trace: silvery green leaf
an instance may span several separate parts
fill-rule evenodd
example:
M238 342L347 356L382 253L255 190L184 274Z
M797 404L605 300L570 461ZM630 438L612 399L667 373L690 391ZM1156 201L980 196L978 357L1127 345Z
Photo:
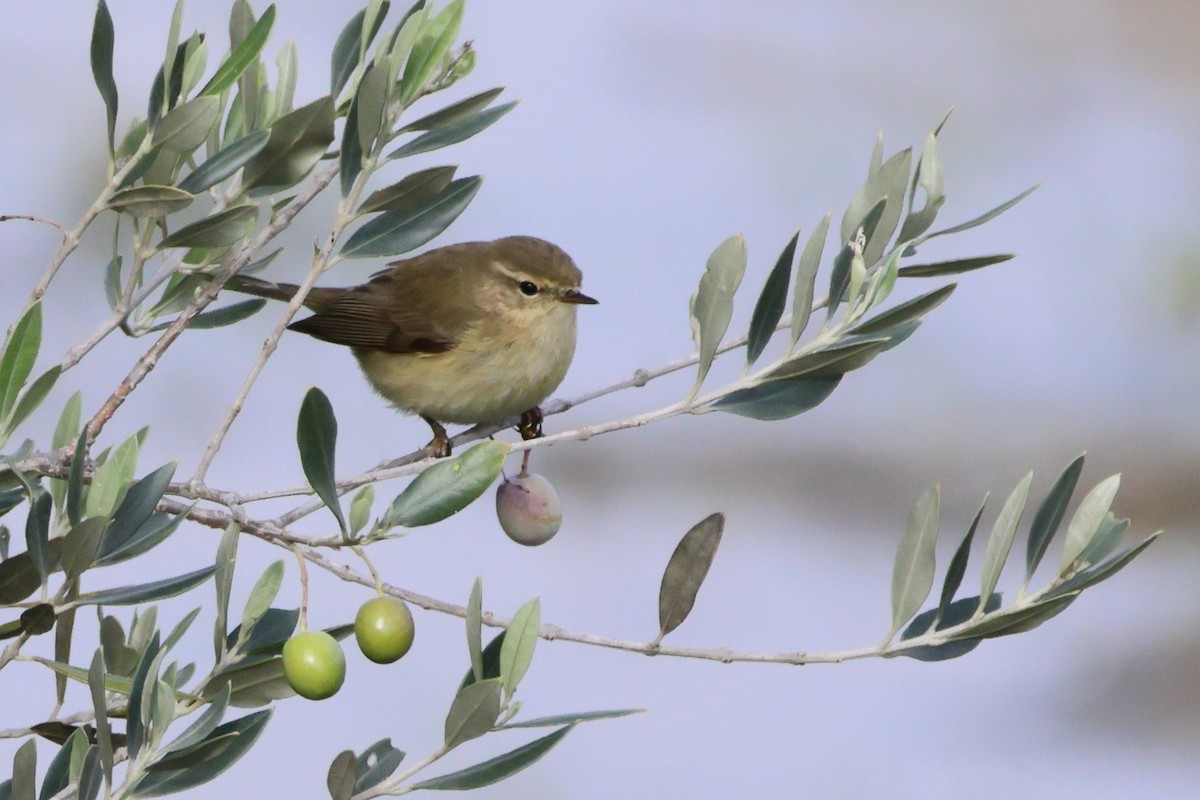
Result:
M342 134L341 148L338 155L340 186L343 197L348 197L361 173L363 164L363 151L358 133L359 117L358 111L359 103L359 98L356 94L351 100Z
M943 302L955 289L957 284L951 283L888 309L870 319L863 322L847 333L851 335L872 335L891 330L912 320L918 319Z
M277 75L275 118L281 117L293 110L294 95L298 68L295 42L289 38L276 56Z
M217 122L221 109L220 99L212 96L201 96L177 106L160 119L154 129L153 144L176 153L189 153L207 140L210 131Z
M72 751L81 736L86 743L86 734L82 728L76 728L62 744L47 768L38 800L50 800L63 791L70 782L69 774Z
M1006 501L995 522L988 543L981 575L981 608L988 601L995 589L1001 572L1009 554L1015 533L1026 504L1033 475L1031 470L1017 485Z
M1097 530L1096 534L1076 559L1078 563L1091 566L1099 563L1113 552L1130 526L1129 518L1119 520L1110 512L1105 517Z
M1060 524L1083 467L1085 455L1081 454L1068 465L1058 477L1037 511L1031 524L1027 546L1025 583L1032 578Z
M54 365L33 381L19 399L6 426L9 431L15 430L26 420L29 415L39 407L56 383L61 373L62 369L60 365Z
M964 576L975 534L988 498L986 495L984 500L972 521L965 536L956 551L947 569L939 604L931 625L937 625L947 618L947 614ZM907 630L919 631L915 624L910 624ZM974 613L974 608L970 608L969 616ZM915 618L920 620L923 614Z
M356 98L356 113L357 133L362 153L370 153L383 125L385 112L388 106L390 82L386 64L375 64L368 67L360 82Z
M355 14L343 29L335 43L331 60L331 95L338 96L359 63L364 39L369 43L374 38L383 22L389 4L385 2L381 11L374 19L367 36L363 36L366 9L361 10Z
M868 177L873 175L881 169L883 162L884 131L880 130L877 135L870 159L868 169Z
M225 530L219 543L214 566L215 572L214 583L216 591L216 618L214 626L214 661L220 661L226 650L228 611L240 529L236 523L231 523Z
M942 170L937 148L936 133L930 133L926 140L909 193L909 211L901 228L898 241L905 242L912 240L924 233L931 227L945 199ZM918 186L925 191L924 205L920 211L913 210Z
M231 208L181 228L163 239L158 245L159 249L176 248L213 247L225 247L235 244L250 234L254 227L258 214L258 207L254 205L244 205Z
M801 254L798 264L793 300L791 332L791 348L795 347L810 319L814 297L815 282L831 218L831 212L826 214L811 234Z
M36 790L36 739L30 738L23 743L16 751L13 761L13 770L11 782L9 788L9 797L13 800L33 800Z
M454 699L445 721L444 744L446 748L453 748L465 742L483 735L490 731L499 716L501 704L502 682L498 679L487 679L470 684L460 689Z
M952 640L992 638L1026 632L1034 629L1065 610L1078 596L1078 592L1068 595L996 612L987 615L961 632L953 635Z
M792 266L799 235L798 230L785 247L768 277L754 309L749 330L747 349L747 363L752 364L761 354L774 332L784 311Z
M90 61L94 79L106 108L106 124L108 147L110 155L114 152L115 121L118 107L118 93L113 74L113 57L115 34L112 18L105 0L99 0L95 15L90 47Z
M17 401L18 396L31 372L39 350L41 341L42 317L40 300L31 305L12 328L0 356L0 421L7 421Z
M201 192L221 182L243 167L248 161L262 151L270 137L269 131L262 130L250 134L227 145L210 157L178 184L179 189L192 193Z
M852 200L844 214L841 225L841 242L848 242L854 237L857 230L862 226L867 239L867 246L864 252L864 260L871 265L878 259L895 230L900 218L911 167L911 147L894 155L873 172ZM867 220L870 212L882 199L887 201L876 224L868 230Z
M267 612L279 591L284 573L284 564L282 560L277 560L267 567L256 583L249 596L245 605L241 621L238 641L239 645L245 642L249 637L255 626Z
M303 470L310 486L335 517L343 534L348 530L341 508L336 484L335 465L335 450L337 434L337 424L332 407L326 395L319 388L311 387L302 401L297 424L297 441Z
M351 502L349 517L349 524L351 533L356 534L362 530L369 521L375 494L373 484L367 484L357 492Z
M797 378L832 378L853 370L862 367L890 345L892 341L884 335L845 343L809 353L789 360L765 375L766 380L789 380Z
M954 260L926 264L912 265L900 267L898 271L899 277L937 277L945 275L959 274L1010 260L1015 257L1015 253L995 255Z
M349 258L392 256L408 252L426 243L444 231L466 208L477 193L482 181L481 177L473 176L452 181L444 190L402 209L383 212L365 224L351 235L341 250L341 256Z
M140 445L136 434L127 438L115 449L110 457L96 470L87 493L84 516L89 517L109 518L124 498L130 486L136 466Z
M851 265L854 255L854 249L851 244L847 243L839 250L832 263L830 279L830 288L826 308L826 319L830 320L845 296L850 280ZM875 207L881 210L882 206Z
M922 242L940 236L957 233L976 227L989 221L1014 206L1042 185L1038 183L1011 199L975 218L955 226L920 237L917 241Z
M43 583L46 581L54 566L53 559L50 549L49 530L52 507L52 500L48 492L39 489L31 498L30 509L26 519L26 539L27 551Z
M205 741L229 740L229 745L214 752L205 760L192 766L151 772L139 782L136 793L138 797L154 797L181 792L210 781L230 767L252 747L271 718L274 709L266 709L218 726Z
M415 131L426 131L448 126L473 116L487 107L497 96L503 92L503 87L497 87L477 94L456 102L406 125L399 129L400 133Z
M415 527L436 523L460 511L480 496L498 477L510 447L501 441L485 441L454 458L441 461L426 468L395 499L386 516L390 524L408 527Z
M219 95L232 86L247 69L258 63L258 58L268 38L275 19L276 8L273 3L268 7L222 63L212 77L201 91L200 95Z
M357 758L353 750L344 750L337 755L331 764L326 777L326 785L332 800L350 800L354 792L357 769Z
M109 200L107 207L130 215L136 218L148 218L165 216L185 208L193 202L194 196L187 191L175 187L143 185L119 190Z
M273 656L281 654L284 645L295 631L299 618L299 609L267 608L250 628L248 635L243 636L243 625L236 626L229 634L226 640L226 649L235 650L245 656Z
M603 719L610 719L623 717L638 713L643 713L646 709L616 709L612 710L559 714L515 722L511 722L503 726L504 729L543 727L549 727Z
M199 83L200 79L207 67L208 50L202 33L194 33L184 44L184 68L180 77L180 98L186 97Z
M377 785L392 775L405 757L405 753L393 746L389 737L375 743L362 752L357 759L357 772L354 787L354 793L362 792Z
M889 636L894 635L911 618L917 613L932 587L936 564L935 555L940 507L940 486L935 483L918 499L909 517L906 529L899 543L894 565L891 591L892 627Z
M335 108L331 97L326 96L282 116L270 126L270 137L262 150L244 165L243 186L247 189L254 188L261 192L270 192L290 187L300 182L321 159L334 139Z
M946 609L929 610L917 615L901 634L901 641L924 634L932 630L938 631L957 626L968 621L974 614L980 603L980 597L972 596L953 602ZM940 644L908 648L897 652L893 655L908 657L927 662L942 661L960 657L974 650L982 640L963 637ZM997 592L987 601L986 610L990 612L997 610L1001 603L1001 597Z
M438 69L458 35L463 14L463 0L452 0L438 14L430 18L422 25L405 65L404 73L400 81L400 100L406 105L420 94Z
M175 472L177 462L169 462L136 482L131 486L113 515L112 524L105 534L99 552L101 558L111 554L125 545L150 518L164 494Z
M192 330L201 330L218 328L234 324L250 317L257 313L265 307L267 301L257 298L238 302L196 315L188 326ZM149 331L164 330L174 323L174 320L154 325Z
M77 525L71 527L63 538L63 542L60 560L64 573L68 580L73 580L93 565L103 535L108 524L108 520L104 518L93 518L84 520Z
M386 0L368 0L364 12L363 33L360 37L359 48L360 52L359 57L360 63L364 60L368 49L376 32L382 24L383 19L390 8L390 3Z
M136 758L147 738L146 717L140 712L143 707L143 700L149 690L148 684L157 679L157 666L162 662L158 657L160 653L160 638L155 632L141 654L131 683L126 724L127 750L130 758Z
M718 410L760 420L776 420L789 418L814 408L830 396L841 380L841 374L830 377L774 380L734 391L717 399L702 410Z
M716 355L717 350L732 317L733 299L743 277L747 260L746 242L740 234L724 240L710 255L692 306L692 316L699 356L697 377L692 391L693 397L702 384Z
M1106 560L1082 570L1049 590L1045 596L1051 598L1067 595L1095 585L1115 574L1135 558L1162 534L1159 530L1139 543L1125 547Z
M1096 486L1084 497L1069 524L1060 562L1060 573L1065 573L1086 547L1098 531L1110 508L1120 484L1120 474L1109 477Z
M132 605L179 595L201 584L213 574L215 567L207 567L178 576L138 585L121 587L82 594L75 600L74 606L91 605Z
M680 541L672 555L663 574L659 595L659 615L660 637L676 629L690 614L699 590L711 566L722 536L725 519L725 515L719 512L710 515L691 528Z
M502 629L497 635L493 637L483 649L481 654L482 672L482 677L477 678L473 666L467 670L459 685L460 689L479 680L490 679L497 679L501 678L500 655L507 630Z
M358 212L363 214L372 212L401 209L411 205L423 203L443 191L452 182L457 166L439 166L412 173L396 183L372 193L359 207Z
M508 633L502 645L500 656L500 667L503 687L507 696L511 697L530 666L537 642L540 623L540 601L536 597L523 605L514 615L507 629Z
M476 681L483 679L482 636L482 577L477 577L473 585L467 606L467 612L465 618L468 649L472 672Z
M513 775L528 767L539 759L563 738L575 725L567 725L547 735L499 756L461 770L422 781L413 785L413 789L438 790L469 790L493 784Z
M420 135L388 154L387 159L392 159L411 156L432 151L464 141L474 136L496 122L514 108L519 101L514 101L478 112L468 117L429 131Z

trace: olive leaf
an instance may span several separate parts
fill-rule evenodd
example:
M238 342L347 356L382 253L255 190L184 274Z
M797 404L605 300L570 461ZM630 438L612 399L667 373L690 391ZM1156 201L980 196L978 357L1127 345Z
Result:
M717 512L705 518L690 529L679 542L668 563L663 575L659 596L659 638L673 631L685 620L692 610L698 592L711 566L721 539L725 521L724 513Z
M311 387L302 401L297 423L297 440L302 466L309 484L334 516L344 534L349 531L343 515L336 485L334 460L337 434L337 422L329 398L318 388Z
M697 394L715 358L720 342L728 328L732 315L733 299L743 277L747 261L747 250L744 238L739 234L722 241L709 257L696 294L692 297L691 312L694 334L698 350L698 374L691 393L692 398Z
M932 587L935 569L935 553L940 505L940 486L935 484L922 494L911 511L905 531L899 543L894 563L891 593L892 607L892 626L889 637L895 634L910 619L917 613Z

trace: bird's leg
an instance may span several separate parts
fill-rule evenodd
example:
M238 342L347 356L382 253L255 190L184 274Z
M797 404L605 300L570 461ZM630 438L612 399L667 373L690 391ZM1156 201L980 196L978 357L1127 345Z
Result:
M517 428L524 440L529 440L539 438L543 436L542 426L543 418L543 414L540 408L536 406L522 413L520 422Z
M443 458L451 455L452 449L450 439L445 428L439 422L425 415L420 416L432 429L435 438L426 446L432 449L434 458Z

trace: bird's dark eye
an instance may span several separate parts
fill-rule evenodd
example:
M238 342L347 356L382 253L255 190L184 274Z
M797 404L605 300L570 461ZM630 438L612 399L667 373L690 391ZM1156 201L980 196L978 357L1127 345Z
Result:
M519 282L518 287L521 292L527 296L533 296L537 294L539 290L537 285L529 280Z

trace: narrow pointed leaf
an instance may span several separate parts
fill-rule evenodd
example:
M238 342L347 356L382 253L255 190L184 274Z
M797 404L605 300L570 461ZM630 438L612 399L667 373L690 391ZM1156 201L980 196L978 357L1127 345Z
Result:
M391 256L408 252L428 242L441 233L464 211L479 190L482 180L479 176L456 179L435 196L403 209L384 212L362 226L351 235L341 250L341 255L348 258Z
M473 116L484 109L498 96L504 91L503 87L496 87L485 91L456 102L437 111L429 114L400 128L399 132L427 131L449 126Z
M105 0L99 0L95 16L90 47L91 67L96 86L106 106L106 127L109 152L113 153L115 124L118 105L118 93L113 74L113 57L115 33L112 19Z
M42 312L40 302L36 302L26 310L14 326L4 345L3 353L0 357L0 421L7 421L17 401L19 394L30 374L40 348L42 323Z
M851 279L851 265L854 255L854 249L847 242L837 253L832 262L830 277L830 288L826 308L826 319L831 319L844 298Z
M201 192L219 183L232 175L264 149L270 137L270 131L260 130L252 133L224 147L205 161L177 185L179 189L194 194Z
M898 225L908 184L911 165L911 147L897 153L885 161L880 168L872 173L852 200L843 216L841 227L841 239L843 243L851 240L859 228L863 228L867 243L864 253L864 259L867 265L872 265L879 258ZM867 221L875 209L882 201L887 201L872 224Z
M716 400L706 408L761 420L775 420L789 418L814 408L830 396L842 379L841 374L836 376L810 379L775 380L732 392Z
M952 558L947 570L937 612L932 624L938 624L946 618L946 614L961 584L969 559L970 551L976 531L988 498L986 496L971 523L967 532ZM915 626L910 624L909 629L916 630ZM975 612L973 607L971 613Z
M1020 194L985 213L964 223L921 237L918 241L923 241L940 236L962 232L986 223L1014 206L1042 185L1040 183L1032 186Z
M436 523L460 511L480 496L498 477L510 448L507 444L497 441L485 441L453 459L445 460L428 467L414 479L394 501L387 514L388 521L392 524L407 527L414 527Z
M189 153L207 140L213 127L217 122L221 109L220 101L214 96L201 96L180 105L168 112L155 126L153 136L153 144L175 153L185 154Z
M472 672L477 681L483 679L482 639L482 577L477 577L473 585L468 602L465 620L468 649Z
M148 551L161 543L178 529L182 522L186 520L195 504L192 504L179 514L173 515L156 512L126 540L119 546L96 559L96 564L106 566L128 560Z
M85 516L89 518L110 518L129 490L135 469L140 445L136 434L127 438L115 449L107 460L95 471L85 504Z
M1115 574L1135 558L1161 534L1160 530L1140 542L1122 549L1111 557L1095 565L1081 571L1051 589L1046 596L1052 598L1067 595L1095 585Z
M995 522L988 543L981 574L981 608L991 596L1008 557L1018 524L1025 508L1033 475L1031 470L1017 485L1006 501Z
M130 605L157 600L182 594L206 581L215 572L215 567L206 567L179 576L143 584L116 588L81 594L75 601L74 606L91 605Z
M938 212L945 201L943 176L940 159L937 148L937 132L931 132L926 139L909 192L909 212L902 226L898 239L901 242L909 241L924 233L932 226ZM913 205L918 187L925 191L925 203L920 211L914 210Z
M29 739L18 748L14 756L10 793L11 800L33 800L37 789L36 776L36 743L34 739Z
M935 483L921 495L910 514L906 528L899 544L894 564L891 593L892 615L892 635L911 618L916 614L931 590L935 571L935 555L940 507L940 487Z
M698 373L692 394L698 390L707 375L732 316L734 295L739 287L745 270L747 259L746 243L742 236L738 235L727 239L717 247L709 258L694 299L692 313L699 356Z
M405 104L418 96L438 69L458 34L463 14L463 0L452 0L437 15L431 18L422 26L417 40L405 64L405 69L400 81L400 99Z
M107 717L107 704L105 688L106 677L103 654L99 648L94 655L88 675L88 680L95 717L96 738L101 766L107 784L112 786L113 754L112 734Z
M460 690L465 687L480 680L491 679L497 679L501 677L500 656L507 630L502 629L483 649L481 654L482 670L482 677L477 678L473 667L467 670L459 686Z
M493 784L511 776L533 764L562 739L574 726L568 725L540 738L506 753L471 767L414 784L413 789L440 790L470 790Z
M1077 562L1091 566L1099 563L1113 552L1130 526L1130 519L1117 520L1111 512L1106 517L1091 540L1077 558Z
M1060 573L1066 572L1097 532L1110 508L1120 484L1120 474L1109 477L1092 489L1081 502L1069 524L1060 561Z
M362 34L365 16L365 8L355 14L343 29L335 43L331 60L331 95L338 96L359 63L363 38ZM367 40L368 42L374 38L383 22L386 11L382 11L375 19Z
M306 394L302 402L297 423L297 441L304 473L310 485L333 514L343 532L348 530L340 505L335 476L335 449L337 433L337 422L331 405L327 397L320 389L313 387Z
M634 714L643 713L646 709L619 709L613 710L561 714L505 724L504 729L519 728L550 727L587 721L625 717Z
M887 331L898 326L922 317L931 310L939 305L953 293L957 285L952 283L892 307L848 331L849 335L871 335Z
M800 378L829 378L836 377L863 366L888 347L891 343L890 339L880 336L841 344L813 352L790 360L765 375L764 379L773 381Z
M384 121L384 116L389 100L389 73L386 63L369 66L360 83L356 97L356 111L357 133L361 150L365 153L371 153Z
M953 602L945 609L930 610L917 615L901 634L901 641L921 635L931 630L942 630L960 625L968 621L973 616L981 601L980 597L972 596ZM982 639L960 638L940 644L908 648L895 653L894 656L902 656L928 662L942 661L960 657L974 650L980 643ZM1001 596L996 592L986 604L987 613L997 610L1001 604Z
M747 348L747 364L753 364L761 354L772 335L781 318L785 307L792 266L799 235L799 230L785 247L764 286L754 310L750 324Z
M911 278L926 277L938 277L946 275L960 274L1010 260L1015 258L1015 254L994 255L899 267L898 276Z
M201 91L200 95L219 95L234 84L252 64L257 64L259 56L269 36L275 19L276 9L273 3L264 11L262 15L222 63L209 81Z
M666 635L678 627L691 612L698 592L711 566L721 539L725 520L724 514L718 512L707 517L688 531L678 544L665 569L660 588L659 601L659 617L660 635Z
M149 218L165 216L188 207L194 201L194 196L186 190L168 186L144 185L120 190L114 194L107 204L108 208L122 212L136 218Z
M68 580L74 580L94 564L108 521L102 518L89 518L72 527L64 537L61 556L61 565Z
M815 282L824 248L832 213L827 213L811 234L801 254L798 264L793 300L791 332L791 346L794 348L808 324L811 314L814 297Z
M442 192L451 182L457 167L451 166L440 166L412 173L394 184L372 193L359 207L358 211L365 214L378 211L397 210L424 202Z
M177 465L174 461L166 464L134 483L129 489L121 503L113 515L111 525L105 535L98 554L102 557L107 556L126 544L129 540L150 518L164 494L174 474Z
M359 118L359 99L357 95L351 101L343 131L339 155L339 174L341 192L343 197L348 197L362 169L363 163L363 150L358 132Z
M216 592L216 617L214 625L214 661L220 661L227 648L226 642L228 619L228 610L232 584L233 572L236 561L237 547L240 530L236 523L231 523L225 530L219 543L214 566L214 584Z
M1058 477L1037 511L1031 524L1027 546L1025 583L1031 579L1060 525L1071 497L1075 489L1084 464L1085 455L1081 454L1068 465Z
M540 601L536 597L522 606L514 615L507 629L508 633L503 643L500 655L500 665L503 687L507 696L511 697L530 666L537 642L540 623Z
M187 327L192 330L201 330L218 328L234 324L250 317L257 313L265 307L267 301L256 298L251 300L240 301L221 308L196 315ZM174 319L154 326L149 331L155 331L164 330L174 323Z
M64 790L70 781L69 773L70 769L70 757L78 736L87 737L81 728L77 728L62 745L51 761L44 776L41 790L38 796L38 800L50 800Z
M445 723L444 743L447 748L453 748L465 742L483 735L490 731L500 713L502 685L499 679L485 679L471 684L459 690L448 713Z
M158 245L159 249L207 247L219 248L235 244L250 234L254 227L258 214L258 207L253 205L243 205L229 209L186 226L165 237Z
M244 609L240 626L239 643L247 639L255 626L271 606L281 586L284 572L284 564L281 559L270 564L257 581L248 598Z
M492 125L514 108L520 101L513 101L481 111L471 116L429 131L420 135L388 154L387 159L407 157L440 149L466 140L476 135Z
M32 500L26 523L26 539L27 551L43 583L46 581L54 565L50 548L49 529L52 510L52 500L48 492L39 491Z

